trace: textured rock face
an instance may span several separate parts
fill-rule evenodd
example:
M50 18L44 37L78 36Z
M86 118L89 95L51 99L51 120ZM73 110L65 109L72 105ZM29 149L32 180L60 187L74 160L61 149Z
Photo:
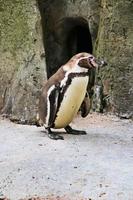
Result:
M40 15L37 3L35 0L29 1L23 0L7 1L1 0L0 5L1 10L0 14L1 26L1 35L2 35L0 52L1 54L1 64L0 68L2 76L0 78L0 82L1 86L0 91L0 106L2 109L2 113L9 115L11 119L17 120L21 122L34 123L37 110L37 101L40 89L43 82L46 78L45 59L45 54L43 48L44 44L46 51L47 70L48 78L52 74L74 54L80 51L92 51L92 44L94 44L96 37L98 28L99 16L99 9L97 0L82 1L78 0L77 1L53 0L38 1L41 14L41 17ZM78 45L78 40L83 38L87 38L87 46L85 39L83 45ZM67 47L69 36L71 42ZM43 35L40 29L43 27ZM42 25L40 22L42 16ZM82 35L80 35L80 31L82 31ZM67 26L70 29L67 31ZM76 33L74 30L76 27ZM42 38L45 40L42 42Z
M132 5L132 0L119 0L115 1L109 0L102 0L101 3L97 0L36 0L5 0L1 0L0 3L0 54L1 58L0 67L0 110L15 120L26 123L34 123L36 119L37 105L38 96L43 83L46 79L46 72L49 77L74 54L83 51L92 52L100 57L104 57L108 61L108 66L100 70L100 79L97 79L96 96L97 111L103 109L103 104L107 105L107 111L115 112L121 116L127 117L131 117L133 112L133 66L132 57L133 53L132 48L133 44L132 27L132 21L133 16ZM40 30L42 26L43 31Z
M10 117L21 122L34 122L36 117L37 101L38 94L40 90L42 82L46 79L45 60L44 53L42 41L41 27L40 20L40 15L38 10L36 6L36 1L17 0L13 1L9 0L8 1L0 0L0 13L1 35L1 39L0 52L1 56L0 71L1 76L0 77L0 106L3 110L1 111L6 114L10 115Z
M105 94L110 96L110 100L111 110L115 112L120 116L129 117L133 116L133 62L132 58L133 54L133 28L132 24L133 14L133 1L128 0L124 1L120 0L115 1L107 0L103 0L101 6L101 18L99 26L99 31L97 49L97 55L105 57L108 62L108 66L100 71L101 73L102 81L104 86L104 90Z
M59 67L60 66L65 63L74 55L79 52L87 51L88 52L92 52L92 45L94 45L97 35L99 20L99 1L95 0L78 0L74 1L70 0L66 1L67 0L52 0L54 1L46 0L38 0L40 11L42 17L42 21L44 36L44 42L46 54L47 72L49 77L55 72L56 72Z

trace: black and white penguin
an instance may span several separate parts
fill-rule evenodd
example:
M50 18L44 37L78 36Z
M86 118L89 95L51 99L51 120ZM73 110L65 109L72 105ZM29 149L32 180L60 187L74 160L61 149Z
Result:
M85 131L76 130L72 129L69 125L81 107L81 116L84 117L89 113L88 104L88 98L87 89L89 81L89 73L93 68L97 68L99 64L103 66L104 62L100 62L92 55L88 53L83 52L75 55L64 65L60 67L58 71L52 76L48 79L43 88L42 91L39 102L39 117L45 127L47 133L49 138L57 140L58 139L62 139L64 138L50 129L52 128L57 129L64 128L68 134L86 134Z

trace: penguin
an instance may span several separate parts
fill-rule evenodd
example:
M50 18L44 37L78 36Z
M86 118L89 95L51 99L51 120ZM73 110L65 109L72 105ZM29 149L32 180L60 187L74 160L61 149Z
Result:
M39 101L39 118L44 126L47 134L49 138L56 140L60 139L64 139L63 137L50 129L57 129L64 128L67 133L77 135L81 134L82 135L86 134L86 132L82 130L76 130L71 128L70 124L77 113L81 109L81 116L86 117L89 112L89 95L87 91L90 79L90 72L99 66L104 64L104 62L98 60L92 55L86 52L82 52L75 55L65 64L59 68L57 72L49 78L43 86Z

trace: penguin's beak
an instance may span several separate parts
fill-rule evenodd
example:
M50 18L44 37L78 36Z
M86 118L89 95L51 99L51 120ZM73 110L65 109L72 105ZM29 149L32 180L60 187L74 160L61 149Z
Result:
M97 62L98 67L103 67L107 65L107 64L108 63L103 60L95 59L96 64Z
M104 60L102 60L100 65L98 66L103 67L107 65L107 61L106 63Z

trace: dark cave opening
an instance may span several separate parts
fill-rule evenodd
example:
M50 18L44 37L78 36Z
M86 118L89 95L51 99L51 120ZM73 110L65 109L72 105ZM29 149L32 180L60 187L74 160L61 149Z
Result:
M39 0L38 0L38 4L41 16L42 29L43 33L43 39L44 47L45 51L46 61L47 76L48 78L56 72L60 66L64 64L74 55L80 52L85 52L92 53L93 49L92 45L92 41L90 32L88 22L87 20L81 17L68 17L60 16L56 17L54 12L55 8L51 7L54 5L50 4L46 6L45 1Z
M74 26L70 31L67 36L67 40L66 40L68 56L69 58L73 56L73 55L77 53L84 52L92 53L92 42L90 33L89 28L88 26L85 26L81 24L80 25Z

